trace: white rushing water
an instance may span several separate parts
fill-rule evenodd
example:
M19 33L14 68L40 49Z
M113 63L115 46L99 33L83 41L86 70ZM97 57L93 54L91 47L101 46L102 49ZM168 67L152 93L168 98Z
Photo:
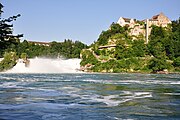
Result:
M6 73L74 73L81 72L77 70L80 68L80 59L56 59L40 58L36 58L34 59L30 59L30 63L29 67L25 67L25 64L24 63L19 61L12 69L7 71Z

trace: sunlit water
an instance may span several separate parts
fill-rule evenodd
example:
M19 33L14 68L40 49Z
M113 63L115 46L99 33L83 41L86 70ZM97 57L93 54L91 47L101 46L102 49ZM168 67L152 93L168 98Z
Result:
M167 119L176 120L180 119L180 75L178 74L159 75L139 74L0 74L0 119L3 120L120 120L124 119L135 120L143 119L144 120L153 119L157 120L162 119Z

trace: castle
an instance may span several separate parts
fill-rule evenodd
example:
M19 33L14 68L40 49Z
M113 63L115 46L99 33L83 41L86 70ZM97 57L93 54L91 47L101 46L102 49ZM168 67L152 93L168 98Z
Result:
M135 19L129 18L120 17L117 23L122 26L128 26L130 29L130 35L133 36L144 35L142 36L146 37L146 43L148 43L148 36L150 35L152 27L151 29L152 24L153 25L159 26L166 27L169 25L167 24L171 24L171 20L167 17L161 12L160 14L154 16L150 19L146 19L141 21Z

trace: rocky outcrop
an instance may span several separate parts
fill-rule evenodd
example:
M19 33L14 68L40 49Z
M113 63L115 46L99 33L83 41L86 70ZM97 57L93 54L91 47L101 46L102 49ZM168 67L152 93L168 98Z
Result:
M23 63L25 63L25 67L29 67L30 63L30 60L26 59Z

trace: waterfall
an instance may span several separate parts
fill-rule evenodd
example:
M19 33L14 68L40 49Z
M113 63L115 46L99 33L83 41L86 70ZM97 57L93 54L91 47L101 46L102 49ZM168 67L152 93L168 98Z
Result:
M30 64L29 67L25 67L25 65L20 59L18 62L14 67L6 72L7 73L74 73L81 72L77 70L80 69L80 61L82 60L78 59L57 59L41 58L35 58L33 59L28 59L30 60Z

